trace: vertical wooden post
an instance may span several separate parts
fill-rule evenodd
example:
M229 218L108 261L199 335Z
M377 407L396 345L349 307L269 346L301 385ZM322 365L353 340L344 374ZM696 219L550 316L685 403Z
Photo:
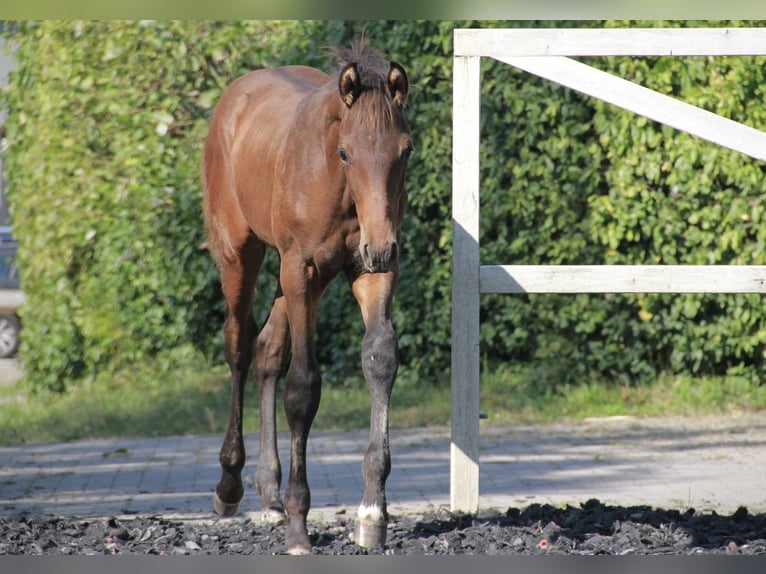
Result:
M479 167L480 123L480 58L456 56L453 63L453 184L452 195L453 217L452 322L451 382L452 404L450 495L452 511L475 512L478 508L479 486L479 345Z

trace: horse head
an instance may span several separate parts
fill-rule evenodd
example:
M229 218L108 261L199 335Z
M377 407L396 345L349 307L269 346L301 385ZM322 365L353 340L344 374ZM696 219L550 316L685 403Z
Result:
M359 253L365 269L371 272L386 272L396 267L399 255L399 230L407 202L404 181L408 160L413 150L409 127L403 113L408 91L408 80L405 70L398 64L387 60L379 53L362 52L364 57L350 57L339 74L338 92L344 108L338 131L337 161L342 164L346 186L354 203L360 227Z

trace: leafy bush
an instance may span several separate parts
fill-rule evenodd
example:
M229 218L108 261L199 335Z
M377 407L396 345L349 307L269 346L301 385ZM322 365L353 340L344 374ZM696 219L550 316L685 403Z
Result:
M19 65L4 96L10 110L6 172L28 304L22 310L25 329L22 352L28 379L36 388L58 390L100 372L152 360L172 368L198 352L219 361L222 308L217 274L203 244L198 163L209 114L224 86L248 69L293 62L329 68L326 44L345 43L362 30L407 68L411 83L408 112L416 147L408 177L410 207L403 234L403 270L393 312L400 339L403 383L420 379L447 385L450 360L452 32L456 26L600 26L604 23L440 22L24 22L13 33ZM482 257L485 262L598 264L603 263L764 263L763 165L490 60L482 60ZM764 361L764 310L755 296L530 295L482 297L482 350L486 363L511 362L525 366L540 385L566 384L598 377L637 382L663 371L760 375ZM592 64L760 128L764 128L763 58L601 58ZM337 385L357 371L362 321L344 280L333 282L320 307L319 348L328 379ZM266 319L277 261L271 257L262 276L255 314L259 323ZM676 25L654 22L629 25Z
M184 360L193 347L210 354L220 336L221 306L217 274L203 246L199 176L199 158L211 108L227 83L248 69L280 63L272 56L271 41L281 43L280 58L304 57L314 24L138 22L44 22L22 23L15 33L19 69L5 94L11 114L7 125L9 198L19 244L19 261L28 302L21 311L25 329L22 350L27 377L34 387L59 390L102 369L116 369L137 361L155 360L168 365Z
M765 264L764 187L764 163L597 102L594 123L610 166L606 174L608 192L589 198L593 222L591 238L604 248L606 263L705 264ZM766 336L762 298L757 295L648 295L626 298L626 308L631 308L631 336L637 341L631 354L655 368L677 372L719 374L747 371L754 378L762 377ZM766 113L763 108L765 57L698 57L694 58L614 59L607 64L610 70L692 104L765 131ZM616 331L604 330L607 337Z
M482 185L488 190L483 199L483 260L487 262L595 264L764 264L763 184L765 171L762 163L551 84L490 65L490 79L485 72L485 128ZM482 344L487 361L515 361L527 365L543 386L603 378L635 384L664 371L698 375L736 373L759 379L763 370L766 333L760 295L538 295L520 298L483 298ZM589 63L630 80L764 130L763 58L731 58L594 58ZM668 22L642 22L630 26L674 26Z

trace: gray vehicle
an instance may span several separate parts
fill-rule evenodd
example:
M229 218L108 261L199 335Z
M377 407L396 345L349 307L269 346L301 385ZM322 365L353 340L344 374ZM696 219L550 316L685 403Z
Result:
M0 358L7 358L16 355L19 343L20 323L17 310L24 300L24 293L20 290L18 272L15 264L17 245L13 237L4 190L3 158L2 153L5 135L3 123L7 115L6 110L0 108ZM7 75L16 66L11 53L6 51L4 40L0 40L0 89L7 84ZM0 32L5 26L12 25L6 21L0 21Z
M12 357L16 354L19 345L21 325L17 312L18 307L24 302L24 296L21 290L16 262L17 242L13 239L11 227L0 227L0 358L7 358Z

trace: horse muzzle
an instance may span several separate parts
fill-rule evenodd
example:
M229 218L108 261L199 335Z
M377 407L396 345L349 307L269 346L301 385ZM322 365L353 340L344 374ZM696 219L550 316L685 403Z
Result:
M384 273L390 271L395 268L398 263L399 257L399 249L397 241L393 241L380 246L378 246L368 243L360 243L360 254L366 271L374 273Z

